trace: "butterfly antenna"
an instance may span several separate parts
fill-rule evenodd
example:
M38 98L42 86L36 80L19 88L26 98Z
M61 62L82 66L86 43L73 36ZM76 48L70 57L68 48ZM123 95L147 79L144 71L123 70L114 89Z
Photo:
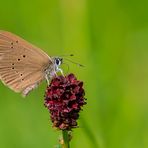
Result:
M66 55L61 55L58 57L69 57L70 55L70 57L75 55L73 54L64 54Z
M84 67L85 67L85 66L79 63L78 63L66 58L63 58L66 60L72 63L78 65L76 66Z

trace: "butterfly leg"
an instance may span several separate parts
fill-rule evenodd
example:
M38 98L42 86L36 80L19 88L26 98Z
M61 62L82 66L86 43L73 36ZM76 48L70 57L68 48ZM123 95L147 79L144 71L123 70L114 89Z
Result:
M57 74L54 70L53 72L49 73L46 74L45 77L46 80L48 85L50 84L50 81L52 78L57 76Z
M63 70L61 68L57 67L56 72L56 73L59 72L64 76Z
M50 78L48 74L45 75L45 76L48 86L50 83L49 82Z
M60 68L59 67L59 72L64 76L63 70Z
M57 73L59 72L64 76L63 70L58 67L57 66L55 70L50 72L50 70L48 73L48 70L46 74L45 75L45 79L46 79L48 86L50 84L50 80L54 77L58 76Z

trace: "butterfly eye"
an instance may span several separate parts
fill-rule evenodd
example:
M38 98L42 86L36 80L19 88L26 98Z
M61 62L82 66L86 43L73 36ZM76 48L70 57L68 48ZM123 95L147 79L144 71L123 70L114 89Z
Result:
M59 65L60 62L59 59L56 59L56 65Z

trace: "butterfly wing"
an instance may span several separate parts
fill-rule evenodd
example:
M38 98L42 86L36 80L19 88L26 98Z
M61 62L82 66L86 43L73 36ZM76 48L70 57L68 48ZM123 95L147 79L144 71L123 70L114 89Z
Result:
M0 78L3 83L16 92L26 92L26 94L37 85L44 79L45 79L45 70L52 62L51 58L45 53L40 49L36 47L19 37L9 32L1 31L0 32ZM28 90L27 92L25 91Z

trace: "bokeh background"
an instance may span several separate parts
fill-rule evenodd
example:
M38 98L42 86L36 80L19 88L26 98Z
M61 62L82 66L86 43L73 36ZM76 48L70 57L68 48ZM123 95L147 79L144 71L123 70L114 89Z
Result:
M85 68L78 67L71 63L67 62L70 67L69 72L75 73L79 79L84 81L86 91L87 103L80 115L79 128L74 130L73 135L73 139L71 143L71 148L148 148L148 1L144 0L139 1L125 0L107 0L105 1L97 0L10 0L0 0L0 29L9 31L15 33L44 50L51 56L74 53L75 57L70 58L74 61L85 65ZM44 107L44 93L46 86L45 81L39 88L35 90L26 98L22 98L20 94L15 93L0 83L0 148L51 148L58 143L58 137L61 132L52 129L48 111ZM63 68L67 74L67 67L63 65Z

